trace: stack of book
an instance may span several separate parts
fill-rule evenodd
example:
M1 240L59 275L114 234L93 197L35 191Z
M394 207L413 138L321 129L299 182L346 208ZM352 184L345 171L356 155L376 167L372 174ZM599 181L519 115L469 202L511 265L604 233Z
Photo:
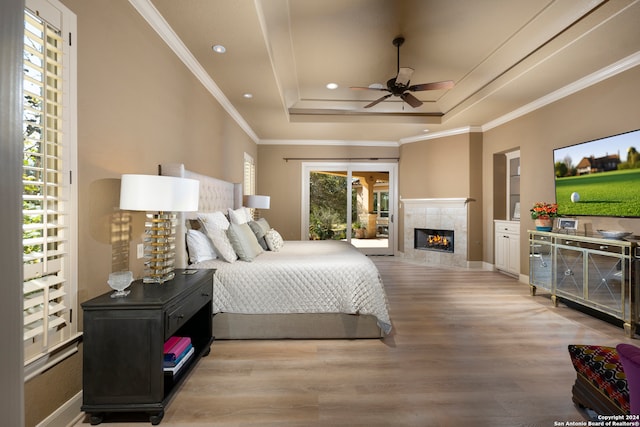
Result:
M165 372L168 372L174 375L178 372L191 357L194 353L194 349L190 337L182 337L172 336L164 343L164 353L163 368Z

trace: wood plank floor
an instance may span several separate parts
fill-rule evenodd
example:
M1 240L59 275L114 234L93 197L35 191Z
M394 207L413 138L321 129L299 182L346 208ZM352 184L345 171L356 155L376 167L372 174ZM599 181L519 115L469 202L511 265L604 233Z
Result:
M575 376L567 351L569 343L613 345L622 342L639 343L626 337L622 329L562 305L554 309L548 296L530 297L528 286L504 275L490 271L441 269L407 263L392 257L374 257L386 285L394 333L383 340L259 341L216 341L209 356L202 360L169 406L161 426L245 426L528 426L552 427L554 422L583 421L586 416L571 402L571 389ZM140 426L140 422L108 422L108 426ZM83 419L77 426L88 426L88 419Z

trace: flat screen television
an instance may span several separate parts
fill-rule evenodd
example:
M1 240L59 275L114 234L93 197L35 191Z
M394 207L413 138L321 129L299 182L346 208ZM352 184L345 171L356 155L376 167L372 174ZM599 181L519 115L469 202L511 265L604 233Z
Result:
M598 216L621 217L640 217L640 129L633 131L614 135L553 150L555 178L555 191L559 214L565 216Z

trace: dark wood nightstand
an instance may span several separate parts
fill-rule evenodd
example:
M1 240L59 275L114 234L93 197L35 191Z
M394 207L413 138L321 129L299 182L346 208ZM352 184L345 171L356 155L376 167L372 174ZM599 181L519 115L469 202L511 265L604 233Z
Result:
M212 340L212 291L214 270L198 270L192 274L185 274L193 270L176 269L175 278L162 284L145 284L137 280L130 287L131 292L127 297L110 298L112 291L82 303L84 324L83 345L83 401L82 410L91 415L91 425L99 424L107 412L141 412L149 414L149 420L154 425L159 424L164 414L164 410L181 383L195 366L198 360L209 353ZM173 335L190 337L195 353L175 375L163 371L163 344Z

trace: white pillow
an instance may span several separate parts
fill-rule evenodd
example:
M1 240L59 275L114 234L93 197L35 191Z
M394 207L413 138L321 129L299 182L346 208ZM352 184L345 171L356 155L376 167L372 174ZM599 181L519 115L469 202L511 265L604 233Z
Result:
M234 210L229 208L228 212L231 223L239 224L243 224L247 223L252 220L250 208L242 207Z
M227 231L230 242L239 258L244 261L252 261L254 258L263 253L263 249L259 244L255 235L247 223L237 224L232 223Z
M270 229L265 235L265 239L269 250L276 252L284 245L284 241L281 235L274 229Z
M209 213L198 213L198 218L208 232L209 230L218 229L227 230L229 227L229 222L223 213L219 211L215 212Z
M231 263L237 260L238 257L226 233L226 231L219 228L211 230L207 230L207 235L211 240L216 251L219 256L226 261Z
M198 230L190 229L187 232L186 241L189 258L189 262L193 264L214 259L216 259L216 253L213 245L210 239L202 232Z

